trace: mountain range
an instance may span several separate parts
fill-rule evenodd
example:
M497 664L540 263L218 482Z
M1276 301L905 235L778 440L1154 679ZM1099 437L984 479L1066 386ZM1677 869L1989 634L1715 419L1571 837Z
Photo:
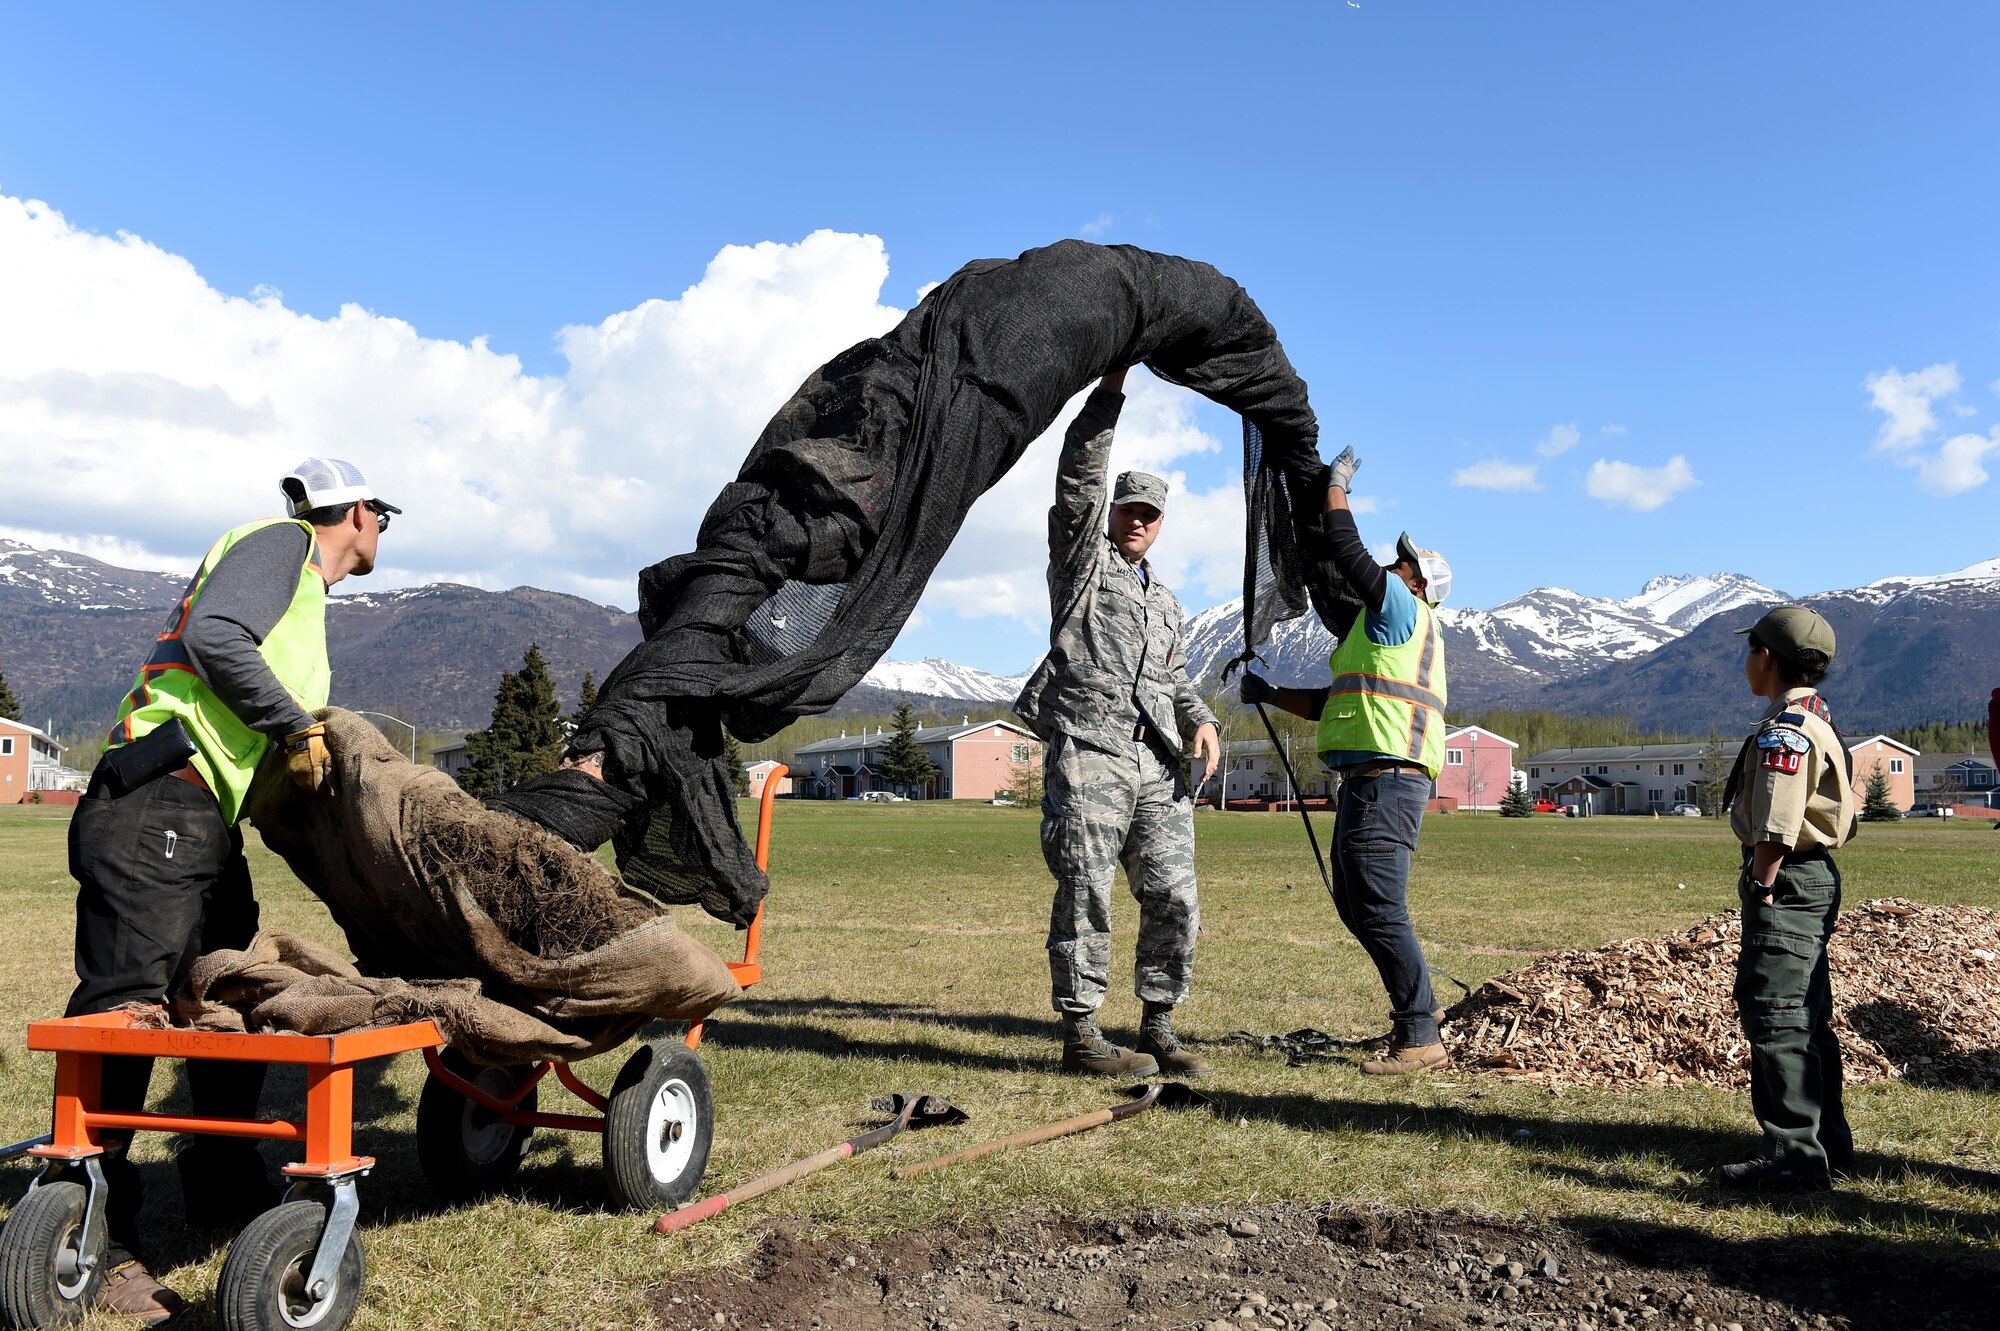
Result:
M1786 595L1738 573L1658 576L1628 599L1593 598L1559 587L1536 588L1491 609L1443 609L1454 713L1496 707L1543 707L1576 714L1622 714L1649 725L1701 734L1723 713L1732 728L1749 709L1740 680L1741 640L1732 635ZM429 730L459 730L484 725L501 670L516 667L528 641L539 641L561 696L570 701L585 670L602 679L640 636L635 615L575 597L527 587L495 592L453 583L336 596L328 604L336 704L397 712ZM186 584L184 575L126 570L83 556L0 540L0 668L32 722L77 735L108 724L154 634ZM1845 729L1877 728L1982 715L1988 691L2000 682L2000 558L1946 575L1895 578L1804 598L1833 623L1842 647L1827 689ZM902 697L936 710L1007 707L1024 679L933 659L880 662L842 702L839 712L884 712ZM1278 625L1257 669L1280 684L1322 681L1334 638L1310 615ZM1205 685L1241 648L1241 603L1233 600L1198 614L1190 622L1189 666Z

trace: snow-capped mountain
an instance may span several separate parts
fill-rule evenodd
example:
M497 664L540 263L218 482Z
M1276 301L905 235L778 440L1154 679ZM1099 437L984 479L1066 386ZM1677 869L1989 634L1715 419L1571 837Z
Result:
M149 610L164 613L186 586L187 575L125 570L73 552L45 551L0 537L0 600L88 611L117 610Z
M1007 705L1013 703L1026 679L1027 675L1005 677L937 658L925 658L917 662L880 661L864 676L863 684L893 694Z
M1641 657L1678 638L1711 616L1751 604L1767 605L1787 599L1783 594L1741 574L1721 573L1705 576L1672 575L1651 579L1637 596L1621 600L1591 597L1558 587L1537 588L1489 610L1445 608L1438 615L1445 627L1454 680L1487 697L1577 676L1610 663ZM1334 639L1310 614L1276 627L1271 644L1260 653L1273 680L1306 680L1323 670ZM1205 677L1241 650L1241 599L1212 608L1192 620L1190 661L1198 677Z
M1903 575L1882 579L1841 594L1858 601L1885 602L1913 592L1943 595L1965 590L1986 588L2000 582L2000 558L1978 562L1955 572L1933 575Z

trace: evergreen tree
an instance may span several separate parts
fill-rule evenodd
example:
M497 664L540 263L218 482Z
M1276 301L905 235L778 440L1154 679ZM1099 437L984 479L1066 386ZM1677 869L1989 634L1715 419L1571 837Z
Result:
M1729 779L1730 751L1720 735L1711 732L1700 751L1699 764L1700 779L1698 804L1704 816L1713 817L1720 816L1722 800Z
M1528 792L1524 784L1512 783L1500 802L1498 811L1502 817L1515 818L1533 817L1535 812L1533 798Z
M507 756L513 749L519 730L518 678L513 671L504 671L498 688L488 729L468 733L464 738L468 761L457 777L461 787L472 795L483 798L508 789Z
M893 733L872 764L877 774L892 785L903 787L905 791L921 787L941 775L941 770L915 738L917 724L910 704L905 700L899 702L893 717Z
M1863 821L1893 821L1902 818L1902 812L1892 799L1887 774L1878 766L1869 778L1865 788L1864 804L1860 816Z
M578 722L596 701L598 691L593 672L585 671L579 686L576 706L570 716L572 723Z
M504 672L488 729L466 735L469 763L460 776L460 785L470 793L483 797L508 790L528 779L557 769L565 739L559 702L538 644L530 643L520 672Z
M739 797L748 796L750 789L750 783L741 747L736 738L725 729L723 735L722 762L729 773L735 794Z
M0 673L0 719L17 721L21 719L22 712L19 702L7 684L4 675Z
M1010 785L1007 794L1018 805L1039 807L1043 801L1045 790L1045 780L1041 754L1037 752L1029 760L1011 764Z

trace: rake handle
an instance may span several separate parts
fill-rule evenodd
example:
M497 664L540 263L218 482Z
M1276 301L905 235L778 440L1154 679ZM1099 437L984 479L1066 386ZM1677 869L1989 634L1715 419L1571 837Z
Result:
M716 1215L730 1205L754 1198L846 1159L855 1153L855 1144L850 1140L723 1192L657 1217L654 1226L656 1233L673 1233Z
M892 1177L899 1180L935 1170L953 1164L971 1160L1008 1147L1038 1143L1081 1132L1112 1122L1121 1115L1113 1109L1103 1109L984 1142L952 1154L936 1157L899 1167L892 1172Z

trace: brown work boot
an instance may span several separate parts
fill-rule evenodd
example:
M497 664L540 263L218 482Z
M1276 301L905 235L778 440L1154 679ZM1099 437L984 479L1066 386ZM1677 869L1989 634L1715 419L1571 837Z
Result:
M143 1262L133 1259L119 1264L107 1273L96 1295L95 1308L120 1316L137 1319L149 1326L162 1324L178 1315L185 1306L181 1297L155 1279Z
M1153 1056L1162 1076L1187 1079L1207 1078L1211 1071L1209 1063L1182 1044L1171 1028L1172 1004L1146 1003L1139 1039L1135 1047L1138 1054Z
M1397 1076L1429 1072L1446 1066L1449 1062L1449 1056L1443 1044L1439 1042L1424 1045L1391 1047L1384 1056L1364 1062L1360 1068L1364 1074L1374 1076Z
M1065 1016L1063 1020L1063 1049L1060 1068L1067 1073L1115 1078L1145 1078L1159 1074L1159 1065L1153 1057L1114 1045L1104 1038L1092 1016Z

